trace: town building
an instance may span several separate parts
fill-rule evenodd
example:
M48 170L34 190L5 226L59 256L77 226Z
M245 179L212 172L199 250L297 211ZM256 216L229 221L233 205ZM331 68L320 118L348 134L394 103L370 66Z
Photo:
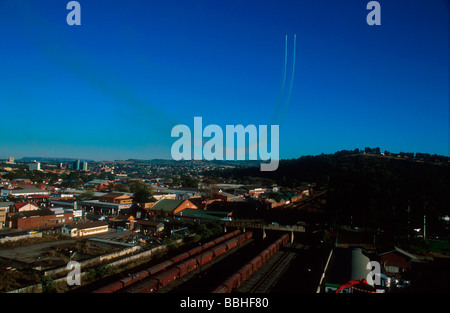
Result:
M48 209L38 209L40 210L24 211L25 212L9 213L7 219L10 228L20 229L39 228L44 227L44 228L56 226L66 223L71 222L73 217L73 213L56 214L52 210Z
M6 227L6 221L7 215L10 211L10 208L15 204L12 202L0 202L0 229Z
M18 203L14 203L12 212L16 213L17 212L22 212L29 211L37 210L41 209L35 204L30 202L16 202Z
M35 187L18 187L14 189L2 189L0 195L0 196L5 198L9 196L9 195L12 196L17 197L22 196L26 199L31 196L32 198L35 196L44 196L48 197L51 193L47 190L39 189Z
M140 231L143 234L150 235L154 236L160 233L164 230L164 225L162 222L145 220L138 220L135 225L135 229Z
M118 197L115 201L113 197L109 197L101 198L105 201L100 201L101 196L99 199L79 201L77 201L77 206L85 212L90 212L95 213L101 215L116 215L120 214L122 209L129 209L133 205L131 197L125 198ZM108 202L105 200L111 200L116 202Z
M94 222L78 223L72 223L65 225L61 228L61 234L71 237L81 237L100 234L107 233L109 229L108 223L101 221L92 221Z
M95 179L85 183L84 186L86 188L90 188L88 187L94 188L97 190L104 190L109 187L109 186L112 182L108 180L99 179Z
M198 209L193 203L188 200L165 199L162 199L154 204L149 210L155 215L163 217L174 217L174 215L186 209Z
M97 201L110 203L125 204L132 204L133 202L133 200L131 196L124 193L110 193L99 197Z
M225 221L229 221L232 216L232 212L220 211L203 210L195 209L185 209L173 215L175 216L173 217L188 221L193 221L204 220L212 222Z
M378 257L379 257L381 266L383 267L386 274L391 277L400 278L402 273L409 271L411 268L411 259L406 255L405 255L396 249L392 249L394 250L387 251L379 254Z
M116 228L122 227L123 228L131 230L134 230L134 227L137 221L135 217L131 215L130 215L119 214L111 218L109 218L108 222L111 227Z
M38 170L36 171L41 171L41 166L40 162L34 161L30 163L29 164L29 170L31 171Z
M221 200L224 201L228 201L240 198L243 198L243 196L236 195L228 192L225 192L221 190L220 189L217 193L213 193L212 198L213 199Z

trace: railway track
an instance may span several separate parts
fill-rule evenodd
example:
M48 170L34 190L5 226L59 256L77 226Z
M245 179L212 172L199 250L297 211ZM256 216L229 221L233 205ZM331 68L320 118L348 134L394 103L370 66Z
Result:
M252 259L224 281L216 287L213 291L213 293L227 293L234 292L246 283L252 276L252 275L257 273L260 268L274 256L275 256L281 247L287 244L289 236L286 234L276 240L256 256L252 258Z
M123 278L96 289L91 292L96 293L131 292L155 292L169 284L184 276L198 267L208 263L227 251L236 247L252 237L252 231L242 235L240 230L236 230L213 240L182 253L151 267L136 272L130 273L128 277Z
M216 240L207 244L207 248L201 250L201 254L195 254L188 256L185 254L183 258L180 257L184 255L181 255L171 260L177 259L177 261L168 266L164 266L164 269L160 270L154 275L150 273L152 269L148 270L149 274L145 278L138 281L134 284L130 284L128 288L123 288L121 292L143 293L166 292L167 288L198 269L201 271L204 268L219 259L225 254L234 251L252 238L252 232L241 233L239 230L230 234L223 236L219 245ZM223 242L224 239L230 239L224 242ZM189 251L197 250L198 248Z
M283 251L281 250L272 258L257 272L242 286L235 292L242 293L269 293L276 284L280 278L285 272L290 264L296 256L296 253L292 251L301 247L302 245L299 243L294 243L289 247L292 248Z

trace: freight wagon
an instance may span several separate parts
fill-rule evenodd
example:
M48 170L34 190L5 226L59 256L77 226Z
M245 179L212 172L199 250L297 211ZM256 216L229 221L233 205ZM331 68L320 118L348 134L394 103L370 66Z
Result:
M242 232L240 230L236 230L220 237L201 246L196 247L178 255L168 260L158 264L138 273L114 282L93 291L93 293L110 293L115 292L121 289L131 285L151 275L154 275L163 271L175 264L185 260L206 250L228 239L237 236Z
M280 249L280 247L287 243L289 238L288 235L284 235L260 253L248 263L241 268L227 279L218 287L212 293L228 293L235 289L239 287L255 273L268 259Z
M207 264L224 253L229 250L227 247L235 247L234 243L230 245L233 242L245 242L246 239L252 237L252 233L248 231L248 234L243 234L237 237L241 238L231 239L218 247L209 250L196 257L191 258L183 262L168 270L153 277L149 280L149 284L133 292L139 293L150 293L155 292L200 267ZM238 273L235 278L238 280L231 282L235 284L240 284L241 279L240 278L242 274Z

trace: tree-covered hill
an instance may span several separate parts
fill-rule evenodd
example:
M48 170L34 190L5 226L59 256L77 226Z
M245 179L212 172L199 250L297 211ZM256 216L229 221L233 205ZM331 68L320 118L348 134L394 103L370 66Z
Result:
M404 235L416 228L423 228L425 214L428 234L448 234L448 225L441 218L446 215L450 215L450 158L441 156L432 156L424 154L366 154L359 151L341 151L334 154L325 154L314 156L307 156L289 160L281 160L278 169L272 172L261 172L258 167L251 168L233 169L220 173L214 173L225 178L232 178L241 183L251 180L259 179L267 184L274 183L287 187L298 187L313 183L319 188L327 188L327 202L326 209L341 224L377 229L379 228L396 235Z

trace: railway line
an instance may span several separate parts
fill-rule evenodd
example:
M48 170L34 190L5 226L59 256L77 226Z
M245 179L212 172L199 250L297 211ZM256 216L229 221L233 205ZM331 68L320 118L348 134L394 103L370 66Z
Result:
M154 292L162 288L188 273L205 264L227 251L232 249L241 244L252 237L252 232L241 233L240 229L208 242L183 253L177 255L156 265L141 270L137 272L130 273L128 277L124 277L92 291L94 293L103 293L126 292Z
M216 287L213 291L213 293L229 293L233 292L243 285L246 281L252 277L252 275L256 274L261 267L276 254L278 250L288 242L289 236L285 234L280 237L267 247L261 252L253 258L227 279Z
M293 250L303 246L298 243L288 244L285 246L292 249L281 249L270 259L240 287L235 291L238 293L269 293L277 283L279 279L285 272L293 260L298 255Z
M150 267L142 269L94 290L95 293L228 293L266 293L278 289L276 285L296 258L298 254L305 246L299 243L289 243L289 235L273 232L264 239L260 236L254 236L252 231L243 232L236 230L209 242L179 254Z
M256 255L266 248L271 243L271 239L263 240L254 236L251 240L240 248L221 259L197 270L192 276L182 280L175 286L169 290L162 290L162 292L179 293L210 293L221 283L229 277L240 268L244 264L248 262Z

